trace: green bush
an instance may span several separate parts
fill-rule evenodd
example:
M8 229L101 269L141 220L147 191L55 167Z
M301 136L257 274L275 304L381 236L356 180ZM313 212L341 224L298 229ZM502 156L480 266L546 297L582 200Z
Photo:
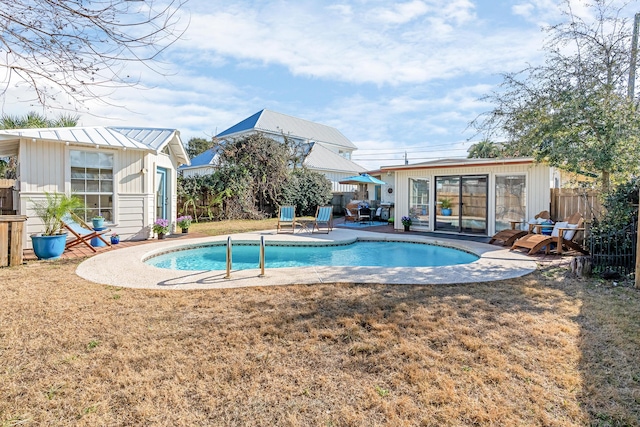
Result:
M283 188L282 205L295 205L297 212L301 215L314 215L317 207L329 204L332 198L331 183L325 176L320 173L303 168L293 170Z

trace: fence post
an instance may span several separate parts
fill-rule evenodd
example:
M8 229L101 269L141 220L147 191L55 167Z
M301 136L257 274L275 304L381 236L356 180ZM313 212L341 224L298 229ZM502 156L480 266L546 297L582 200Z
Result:
M636 248L635 273L634 271L635 279L635 288L640 290L640 276L639 271L640 273L640 210L638 213L638 225L637 229Z

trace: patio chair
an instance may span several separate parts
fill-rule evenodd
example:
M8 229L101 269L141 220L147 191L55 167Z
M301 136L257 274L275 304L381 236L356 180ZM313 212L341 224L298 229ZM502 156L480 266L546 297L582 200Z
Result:
M561 222L556 222L550 236L539 234L531 233L514 242L511 249L528 249L528 255L532 255L544 249L548 255L553 245L557 254L561 255L564 248L573 249L585 254L589 253L576 240L579 231L584 231L583 224L583 219L581 213L575 213Z
M333 210L333 206L321 206L323 207L318 206L316 211L315 220L312 229L313 230L317 229L320 233L320 226L325 224L327 235L331 231L333 227L332 218Z
M362 223L366 222L371 223L371 209L367 208L360 208L360 212L358 214L359 218Z
M528 231L517 228L518 224L521 224L525 221L510 221L511 229L502 230L497 233L490 239L489 243L499 242L504 246L512 246L515 241L528 234L536 231L534 225L541 223L542 221L550 219L550 215L548 211L545 210L536 215L529 225Z
M382 221L381 214L382 216L382 207L378 207L376 210L374 215L373 216L373 220L376 221Z
M62 225L74 236L67 240L65 245L65 249L68 249L77 245L81 244L85 245L94 252L97 252L96 248L90 244L92 239L100 239L106 246L111 247L111 242L102 236L110 231L110 229L106 229L97 231L95 230L74 213L69 213L62 218Z
M345 222L350 221L355 222L357 219L357 217L355 213L348 207L346 207L345 210L345 215L344 220Z
M279 217L277 227L277 233L280 233L281 229L286 226L287 227L291 226L291 233L295 232L296 223L295 218L295 206L281 206L279 212Z

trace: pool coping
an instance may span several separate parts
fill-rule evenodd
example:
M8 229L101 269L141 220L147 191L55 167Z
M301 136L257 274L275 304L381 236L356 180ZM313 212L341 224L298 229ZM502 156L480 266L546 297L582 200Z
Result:
M92 282L120 287L163 290L212 289L300 284L342 283L393 284L446 284L482 282L509 279L532 273L537 267L536 260L522 253L510 251L504 247L469 241L413 235L392 235L356 230L337 228L327 234L312 233L278 234L273 230L180 240L167 240L148 245L142 245L105 252L87 259L77 267L76 274ZM157 268L146 264L142 261L152 255L182 247L218 242L226 242L229 235L235 243L258 242L263 235L267 244L273 242L295 244L335 244L348 243L358 239L428 243L469 251L480 257L477 261L467 264L437 267L301 267L266 269L264 277L259 277L259 268L248 270L232 270L230 279L225 279L226 271L180 271Z

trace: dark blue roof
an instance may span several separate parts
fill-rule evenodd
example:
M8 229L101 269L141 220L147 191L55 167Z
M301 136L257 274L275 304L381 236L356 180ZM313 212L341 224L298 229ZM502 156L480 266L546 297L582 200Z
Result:
M188 168L190 167L205 166L210 165L212 161L216 154L216 150L213 148L211 148L191 159L191 163L190 166L183 165L178 168L181 169Z
M227 135L233 134L244 131L254 129L260 117L264 111L264 109L260 111L242 121L222 132L215 136L218 137L223 137Z

